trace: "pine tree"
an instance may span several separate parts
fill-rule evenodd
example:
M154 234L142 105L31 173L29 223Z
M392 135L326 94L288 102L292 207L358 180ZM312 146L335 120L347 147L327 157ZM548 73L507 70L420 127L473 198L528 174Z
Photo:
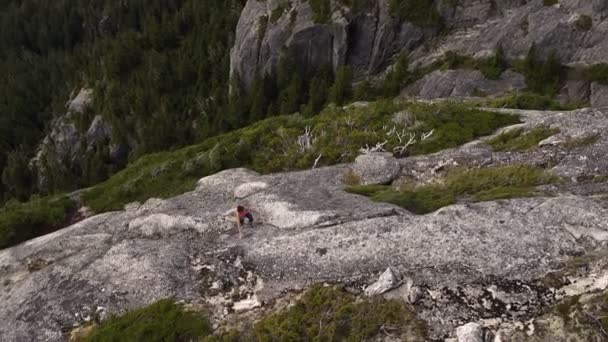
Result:
M338 68L333 86L330 88L329 95L329 101L334 103L338 105L342 105L351 99L352 95L352 74L351 70L349 66L342 66Z

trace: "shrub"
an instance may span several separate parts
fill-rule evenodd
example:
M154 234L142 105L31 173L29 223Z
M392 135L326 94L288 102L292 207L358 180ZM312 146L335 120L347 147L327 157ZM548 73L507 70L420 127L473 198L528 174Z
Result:
M75 203L66 196L55 196L57 197L35 198L26 203L10 202L0 209L0 248L5 248L53 231L61 228L68 218L70 213L75 207Z
M520 71L524 74L527 88L530 91L541 95L554 96L558 89L564 71L562 66L555 51L550 52L547 59L543 61L537 56L536 47L532 45L526 57L520 66Z
M390 0L390 11L392 15L398 17L403 20L410 22L420 27L439 27L441 24L441 18L435 6L433 1L425 0Z
M313 11L313 20L317 23L328 23L331 18L331 0L309 0L310 5Z
M555 134L559 133L559 129L552 129L543 125L542 127L537 127L525 133L523 129L516 129L505 132L492 139L488 142L493 148L496 151L523 151L532 149L537 147L538 143Z
M314 286L293 306L287 310L262 319L254 328L255 340L263 342L269 341L364 341L374 337L380 333L381 326L390 326L396 329L395 334L418 340L424 340L426 335L425 328L422 324L401 302L377 298L358 301L355 296L351 295L340 289L333 287Z
M591 67L591 81L600 83L601 84L608 85L608 63L598 63L600 64L596 64Z
M590 16L586 15L580 15L576 21L575 20L575 25L579 30L584 31L588 31L592 28L593 24L592 18Z
M499 79L503 72L507 69L508 65L507 61L504 55L504 51L502 47L498 47L493 57L488 58L479 60L476 63L476 68L481 71L486 78L493 80Z
M113 316L94 330L92 334L84 339L83 342L112 341L147 341L151 342L158 341L186 341L200 338L208 335L212 332L210 326L206 319L194 313L186 312L178 305L169 299L163 299L153 304L125 314L121 316Z

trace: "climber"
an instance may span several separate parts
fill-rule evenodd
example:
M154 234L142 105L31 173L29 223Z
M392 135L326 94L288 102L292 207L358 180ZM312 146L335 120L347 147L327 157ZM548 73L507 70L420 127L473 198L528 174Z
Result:
M242 238L241 227L244 223L245 218L247 218L250 226L253 227L253 216L250 211L245 209L243 206L239 205L238 204L236 213L237 217L237 225L239 232L239 237Z

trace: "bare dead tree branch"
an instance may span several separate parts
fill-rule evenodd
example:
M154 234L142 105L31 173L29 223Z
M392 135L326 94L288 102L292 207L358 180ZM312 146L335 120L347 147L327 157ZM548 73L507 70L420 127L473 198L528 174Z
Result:
M313 134L310 126L306 126L304 134L300 135L297 142L299 146L300 152L303 153L311 149L313 144L314 144L314 136Z
M377 143L376 146L372 147L368 147L370 146L366 144L366 146L359 149L359 152L363 154L368 154L378 152L385 152L384 146L388 143L388 140L385 141L381 143Z
M320 155L316 158L312 167L312 169L315 169L318 163L322 157L322 154L318 154Z
M398 146L393 149L393 151L399 154L403 154L406 150L407 152L408 147L416 143L416 136L414 133L410 133L409 139L404 145Z

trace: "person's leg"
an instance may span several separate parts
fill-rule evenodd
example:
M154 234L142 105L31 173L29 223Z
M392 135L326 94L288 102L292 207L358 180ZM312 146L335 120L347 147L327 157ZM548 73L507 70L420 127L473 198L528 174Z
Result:
M251 213L247 213L246 217L248 218L250 226L253 226L253 220L254 220L252 215Z

